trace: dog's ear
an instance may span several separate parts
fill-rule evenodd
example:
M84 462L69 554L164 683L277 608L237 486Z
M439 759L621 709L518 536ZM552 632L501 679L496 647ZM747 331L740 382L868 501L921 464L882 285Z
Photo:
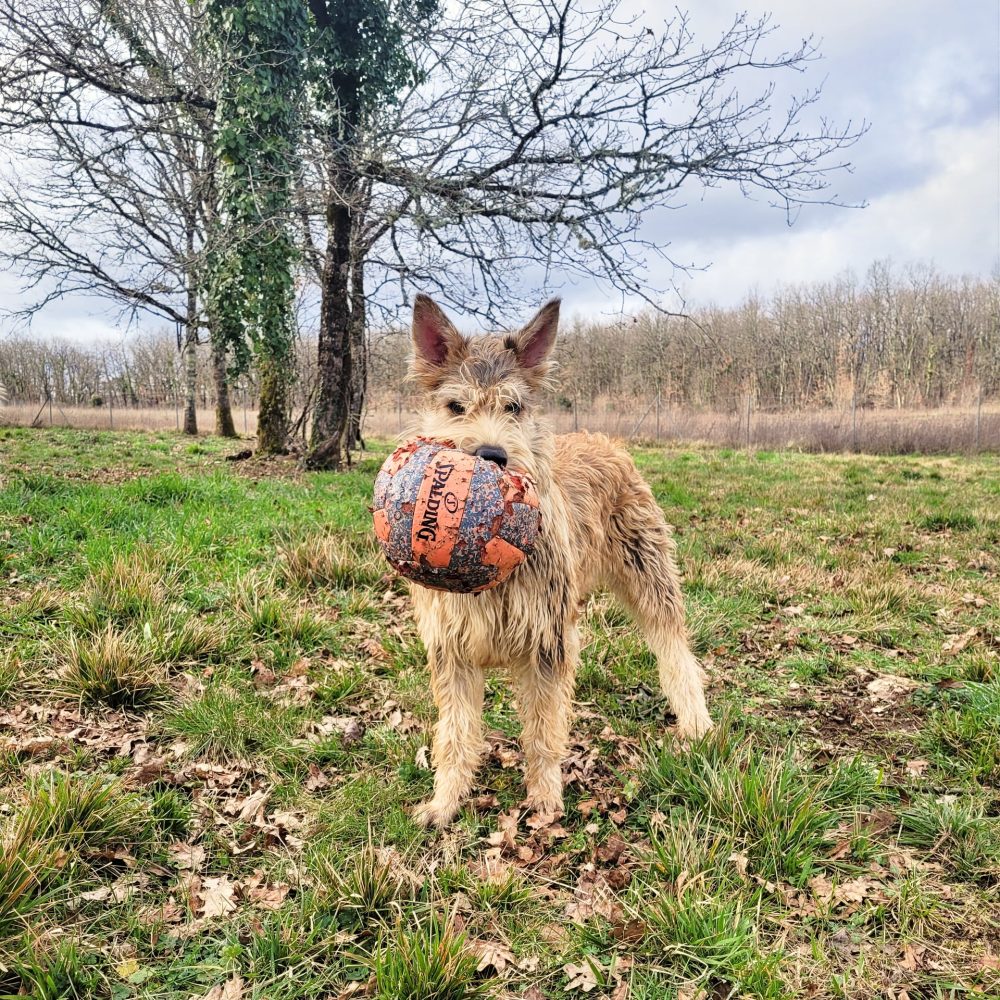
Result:
M428 388L433 388L441 383L444 369L464 357L466 353L466 341L437 304L428 295L418 294L414 301L412 332L414 351L412 366L412 374Z
M533 319L518 332L515 349L520 367L531 371L538 370L538 374L543 374L547 368L547 362L553 348L557 332L560 308L559 298L550 301L540 309Z

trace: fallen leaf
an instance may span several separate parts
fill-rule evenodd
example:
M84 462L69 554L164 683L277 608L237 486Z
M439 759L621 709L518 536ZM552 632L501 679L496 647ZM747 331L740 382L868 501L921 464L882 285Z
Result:
M240 1000L243 996L243 981L241 976L235 975L225 983L217 985L210 990L204 997L204 1000Z
M205 848L200 845L177 841L168 845L167 850L168 855L178 869L195 871L199 870L204 862L206 854Z
M916 971L923 967L923 960L927 949L923 946L915 946L908 943L904 945L904 953L900 965L904 968L910 971Z
M330 783L326 776L315 763L310 762L308 766L308 775L303 785L307 791L316 791L328 787Z
M921 776L929 765L929 761L922 759L915 759L911 760L908 760L905 766L906 771L911 774L918 777Z
M949 637L942 645L942 652L947 655L954 655L964 650L977 635L979 631L975 626L958 635Z
M206 919L225 915L236 909L235 895L236 887L226 875L215 878L207 878L202 881L200 910Z
M910 678L897 675L886 674L877 677L869 683L866 688L871 699L875 701L885 701L889 702L897 700L905 696L918 687L920 683Z
M568 977L568 982L563 991L577 990L588 993L597 987L598 983L594 966L591 959L585 964L567 963L561 971Z
M472 940L467 946L471 953L479 959L477 966L477 972L483 972L490 968L494 969L498 975L502 974L508 966L515 964L515 957L510 949L500 942L483 940Z
M606 843L597 848L596 855L599 860L606 864L613 864L617 863L621 856L627 848L627 843L617 834L612 834L609 838Z

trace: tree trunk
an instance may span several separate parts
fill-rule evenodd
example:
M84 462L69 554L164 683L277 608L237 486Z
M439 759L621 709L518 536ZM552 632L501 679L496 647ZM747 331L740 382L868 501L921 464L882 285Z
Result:
M262 358L259 363L259 398L257 439L259 452L266 454L284 454L287 450L288 417L287 412L287 394L288 384L286 375L273 358Z
M362 435L362 420L367 384L367 372L368 354L366 336L366 317L364 279L364 261L355 253L351 274L351 316L350 320L351 332L350 336L352 368L351 398L347 442L349 448L357 447L364 451L365 445Z
M318 356L318 393L314 410L309 452L305 459L306 468L338 470L347 459L347 443L352 369L349 294L351 211L342 193L343 189L334 179L330 186L326 211L328 235L322 278Z
M183 433L190 435L197 435L198 431L197 422L196 398L197 390L197 317L189 312L183 348L185 365L185 405L183 427Z
M235 427L232 412L226 368L226 354L224 346L220 344L213 337L211 346L212 356L213 377L215 392L215 432L219 437L234 438L238 436Z

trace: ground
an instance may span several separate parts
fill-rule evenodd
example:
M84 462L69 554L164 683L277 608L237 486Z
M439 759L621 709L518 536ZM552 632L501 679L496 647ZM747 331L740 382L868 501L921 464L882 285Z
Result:
M636 451L636 458L676 531L693 643L708 668L715 734L689 748L673 742L650 656L626 616L600 595L589 602L572 750L564 768L568 813L555 823L522 812L516 713L502 676L487 685L489 748L474 797L448 834L424 832L409 811L431 788L427 746L434 714L421 647L401 588L375 550L366 506L381 452L342 475L298 473L291 461L226 463L227 443L159 434L0 429L0 996L146 998L530 998L916 997L997 996L1000 989L1000 469L995 457L898 458L685 449Z

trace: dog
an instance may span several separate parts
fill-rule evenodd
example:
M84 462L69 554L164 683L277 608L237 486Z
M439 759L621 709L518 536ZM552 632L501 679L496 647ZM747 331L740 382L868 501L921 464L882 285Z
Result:
M603 435L580 433L555 436L535 412L539 393L552 385L552 355L559 319L560 300L549 301L519 332L463 337L431 297L418 295L413 306L411 376L422 390L424 403L417 431L425 438L450 441L466 452L528 474L537 486L543 531L533 553L504 584L479 594L441 592L410 585L415 618L427 651L433 695L438 714L431 755L435 772L433 797L416 808L415 817L421 824L443 828L450 824L470 790L484 746L482 726L485 669L504 668L512 675L522 728L527 808L555 816L563 812L562 762L566 753L580 646L578 619L583 602L593 590L607 586L635 616L657 658L660 686L676 717L679 736L696 739L711 728L701 668L688 646L675 546L662 512L629 455Z

